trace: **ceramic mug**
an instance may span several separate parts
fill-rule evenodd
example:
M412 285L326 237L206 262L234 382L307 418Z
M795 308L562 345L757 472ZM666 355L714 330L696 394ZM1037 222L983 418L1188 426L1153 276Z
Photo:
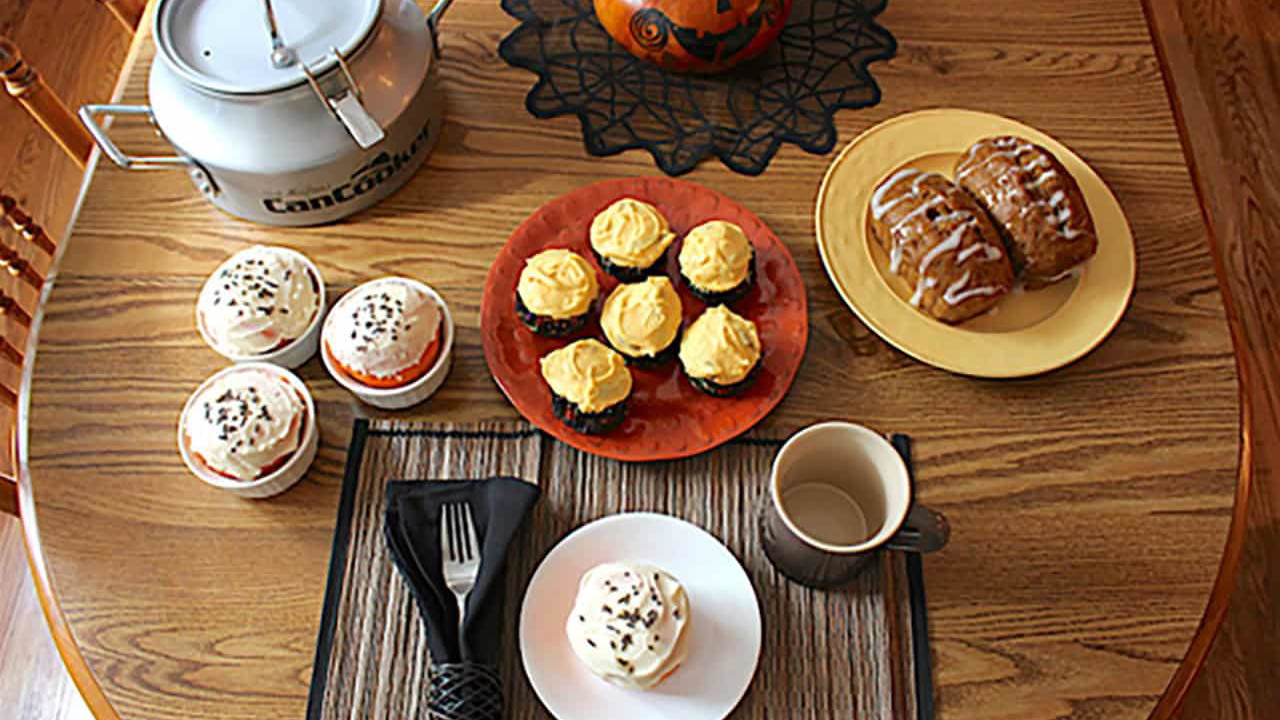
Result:
M760 519L763 548L770 562L787 578L809 587L828 588L849 582L882 547L924 553L941 549L949 539L949 525L943 516L913 501L910 474L901 454L887 439L867 427L847 422L825 422L805 428L791 437L775 456Z

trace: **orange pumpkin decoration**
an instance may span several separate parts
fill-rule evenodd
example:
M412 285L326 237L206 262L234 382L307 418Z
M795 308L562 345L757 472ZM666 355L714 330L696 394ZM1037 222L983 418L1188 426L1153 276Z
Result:
M792 0L593 0L596 14L601 24L614 40L638 57L677 72L713 73L724 71L759 54L776 39L791 10Z

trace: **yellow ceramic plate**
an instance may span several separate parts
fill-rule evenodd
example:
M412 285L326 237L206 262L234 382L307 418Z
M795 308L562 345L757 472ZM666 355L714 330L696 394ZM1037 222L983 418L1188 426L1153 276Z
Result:
M852 310L884 340L917 359L952 372L990 378L1021 377L1045 372L1073 362L1101 343L1123 316L1134 288L1136 262L1132 234L1119 203L1101 178L1077 155L1050 136L1031 127L997 115L957 109L933 109L896 116L864 132L843 150L826 173L816 203L816 226L819 251L832 282ZM868 232L868 201L876 185L904 166L939 172L950 178L957 157L977 139L1004 134L1021 136L1051 150L1077 180L1092 214L1099 239L1098 253L1079 270L1076 276L1035 292L1016 289L990 312L954 327L925 316L908 303L912 291L903 279L888 271L888 258Z

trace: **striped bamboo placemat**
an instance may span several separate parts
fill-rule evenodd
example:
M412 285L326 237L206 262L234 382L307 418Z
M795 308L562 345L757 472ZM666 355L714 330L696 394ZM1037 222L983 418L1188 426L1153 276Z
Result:
M510 553L502 672L510 720L545 720L549 718L526 680L517 649L517 621L522 594L537 564L559 539L586 522L617 512L654 511L681 517L702 527L721 540L740 559L757 591L764 621L763 650L755 680L731 718L737 720L926 719L933 699L916 691L928 687L927 659L917 668L907 565L900 553L886 553L846 589L818 593L787 581L769 565L758 543L757 513L778 439L753 434L693 459L628 465L584 454L518 422L453 425L359 420L356 425L348 458L308 708L308 720L399 720L428 717L426 696L429 662L422 623L408 589L393 567L382 534L385 483L405 479L465 479L507 474L541 484L543 494Z

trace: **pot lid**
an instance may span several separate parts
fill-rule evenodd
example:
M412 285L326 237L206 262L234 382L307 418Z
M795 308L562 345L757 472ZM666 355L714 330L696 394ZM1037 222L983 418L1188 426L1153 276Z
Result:
M317 76L336 65L331 47L348 57L367 37L380 16L383 0L270 0L279 37L293 60L287 65L278 65L272 62L273 46L266 0L162 0L156 10L154 34L159 53L180 76L191 83L213 91L238 94L269 93L306 82L303 63Z

